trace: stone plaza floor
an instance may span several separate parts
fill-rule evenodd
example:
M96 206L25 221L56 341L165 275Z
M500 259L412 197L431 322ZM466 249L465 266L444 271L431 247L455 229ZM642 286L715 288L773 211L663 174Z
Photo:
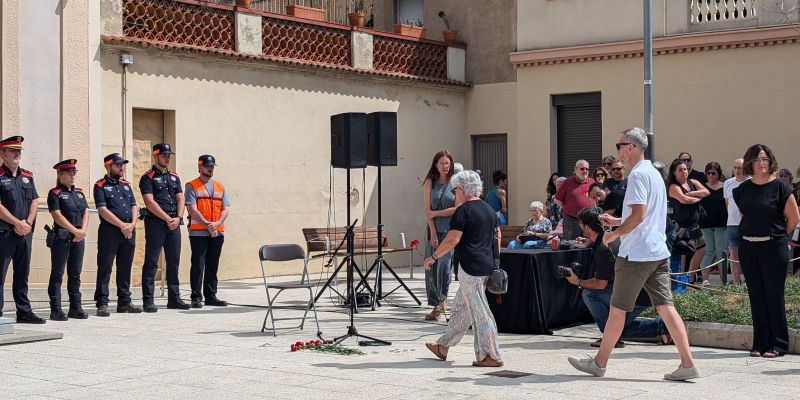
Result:
M634 342L614 352L605 378L594 378L575 371L565 359L571 354L595 353L588 343L600 336L594 324L559 330L553 336L500 334L500 343L505 365L501 368L479 368L470 366L474 356L470 331L460 345L451 349L447 362L436 360L423 343L437 339L445 324L422 321L427 308L407 308L388 304L375 311L364 311L356 315L356 327L363 334L392 341L391 347L359 347L354 339L348 339L343 345L363 350L367 355L349 356L311 351L290 352L290 343L315 339L314 320L308 320L305 330L279 331L277 338L260 331L265 312L266 299L261 279L220 283L219 297L237 305L181 311L165 309L165 298L157 301L161 309L155 314L116 314L113 303L111 318L96 318L94 306L86 306L91 318L17 327L32 330L62 332L64 339L0 347L0 399L126 399L147 398L170 399L417 399L583 399L596 398L665 399L800 398L800 357L791 355L772 360L750 358L746 352L704 348L692 348L703 377L691 383L663 382L662 375L675 369L679 363L674 347ZM325 339L345 334L349 319L343 308L334 307L327 294L318 302L320 323ZM42 316L48 316L45 289L31 289L31 294ZM419 298L424 298L423 275L418 267L416 279L407 281ZM302 290L280 295L290 304L302 304ZM411 306L410 298L401 291L390 297L396 305ZM525 374L517 378L486 375L498 371L520 372ZM277 310L279 317L300 315L295 310ZM93 287L83 288L84 299L91 299ZM402 278L408 277L408 270L400 269ZM453 282L451 297L459 285ZM137 292L135 304L141 305Z

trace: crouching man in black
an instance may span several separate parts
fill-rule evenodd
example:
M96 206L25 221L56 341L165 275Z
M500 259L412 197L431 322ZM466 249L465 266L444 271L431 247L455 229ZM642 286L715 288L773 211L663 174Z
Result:
M581 243L578 247L591 248L593 252L589 264L587 274L591 279L580 280L578 275L570 269L570 274L566 279L571 283L582 288L582 294L584 302L598 325L600 332L604 331L609 315L614 276L615 256L609 248L603 244L603 229L598 218L599 214L596 208L586 208L580 211L577 218L584 237L577 240ZM622 338L658 338L660 344L670 344L671 340L663 322L659 319L653 319L637 318L640 313L650 306L649 298L643 290L637 299L634 311L627 313ZM591 344L594 348L600 346L601 338ZM620 340L614 347L624 347L624 343Z

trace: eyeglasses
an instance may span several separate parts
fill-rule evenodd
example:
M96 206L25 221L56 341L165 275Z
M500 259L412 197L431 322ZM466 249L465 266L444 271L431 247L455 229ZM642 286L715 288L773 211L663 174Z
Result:
M620 150L622 146L628 145L632 145L632 146L636 147L636 145L632 143L623 142L621 143L616 143L616 149L619 150Z
M451 193L454 194L455 194L457 189L459 189L459 187L453 187L455 188L451 189Z
M769 158L756 158L752 160L752 163L765 163L769 164L771 163L771 159Z
M605 167L611 167L613 164L613 162L608 162L601 164Z
M717 174L717 172L715 171L706 171L705 174L711 176L716 176Z
M687 163L691 163L692 161L692 159L690 158L681 158L680 161Z
M605 177L608 175L604 174L596 174L596 177Z
M620 171L624 169L623 167L616 167L611 169L613 170L611 171Z

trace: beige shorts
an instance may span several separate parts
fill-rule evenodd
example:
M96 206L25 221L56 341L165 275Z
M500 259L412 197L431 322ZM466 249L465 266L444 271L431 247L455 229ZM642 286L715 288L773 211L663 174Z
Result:
M636 300L643 287L648 294L654 306L673 305L669 271L669 259L641 262L630 261L626 258L618 257L615 264L615 275L611 300L611 305L627 312L633 311L636 304Z

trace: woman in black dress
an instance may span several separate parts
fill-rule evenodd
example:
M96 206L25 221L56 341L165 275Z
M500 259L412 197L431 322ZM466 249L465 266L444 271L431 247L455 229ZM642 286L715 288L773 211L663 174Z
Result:
M800 218L796 201L789 186L775 176L778 169L777 159L766 145L757 144L750 147L744 155L743 174L753 176L733 191L733 195L742 215L739 231L740 238L739 259L748 290L753 322L753 344L750 355L756 357L772 358L782 356L789 350L788 333L785 304L786 267L788 262L787 239L794 230Z
M699 226L700 212L700 201L709 195L709 191L697 180L689 178L689 170L687 165L682 159L676 159L671 164L668 177L668 212L679 228L676 235L678 239L688 237L695 250L693 254L687 255L687 259L691 256L689 270L691 283L695 275L690 272L697 270L701 261L705 254L705 246ZM686 270L685 261L683 270Z

